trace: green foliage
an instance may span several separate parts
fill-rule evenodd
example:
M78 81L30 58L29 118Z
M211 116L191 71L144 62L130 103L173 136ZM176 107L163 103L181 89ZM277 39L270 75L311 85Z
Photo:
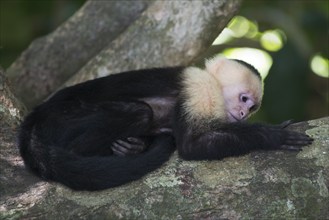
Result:
M0 65L6 69L35 38L48 34L69 17L86 1L84 0L0 0Z

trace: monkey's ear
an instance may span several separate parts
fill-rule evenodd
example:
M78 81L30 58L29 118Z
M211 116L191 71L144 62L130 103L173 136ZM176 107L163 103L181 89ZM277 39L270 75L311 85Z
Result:
M228 59L222 56L217 56L215 57L210 59L205 62L206 71L212 74L216 74L219 70L219 69L223 64L223 63L228 61Z

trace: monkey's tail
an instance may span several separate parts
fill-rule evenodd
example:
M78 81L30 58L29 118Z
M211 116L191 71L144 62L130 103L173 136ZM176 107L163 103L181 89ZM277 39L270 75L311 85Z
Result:
M75 190L100 190L117 186L136 180L148 173L158 168L169 159L170 156L175 149L174 141L172 137L168 135L159 135L151 145L149 150L134 157L123 157L113 156L103 157L99 156L87 157L79 156L60 148L45 146L39 141L34 131L34 117L31 113L22 124L18 138L20 151L26 165L33 172L44 179L59 182Z

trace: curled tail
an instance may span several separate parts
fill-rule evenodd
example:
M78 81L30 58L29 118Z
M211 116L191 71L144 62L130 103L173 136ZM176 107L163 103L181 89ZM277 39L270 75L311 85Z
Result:
M161 135L157 136L151 145L149 150L134 157L125 157L111 156L103 157L99 156L85 157L77 155L60 148L46 146L42 144L34 133L34 117L32 112L25 120L21 126L18 143L20 151L26 165L33 172L44 179L59 182L75 190L100 190L117 186L136 180L148 173L160 167L163 163L167 161L174 150L174 142L172 137L168 135Z

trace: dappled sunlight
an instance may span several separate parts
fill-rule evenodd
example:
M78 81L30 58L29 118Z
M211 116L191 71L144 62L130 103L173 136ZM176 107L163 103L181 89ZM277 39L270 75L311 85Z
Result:
M261 42L262 47L269 51L276 51L280 50L283 46L284 42L284 38L286 38L284 32L280 30L268 30L263 33L260 39L260 44Z
M20 210L20 211L27 210L32 207L38 202L44 198L48 191L49 187L49 183L43 182L38 182L32 186L28 187L25 192L4 197L4 203L0 204L0 212L7 212L11 210L13 212Z
M232 30L228 28L224 28L220 35L218 36L212 44L213 45L217 45L224 44L228 42L233 39L233 34Z
M215 45L224 44L229 42L235 38L244 38L242 37L251 38L258 38L260 33L259 32L257 23L253 22L242 16L235 16L228 25L215 40L212 45Z
M323 77L329 78L329 60L320 55L316 55L311 58L311 60L310 65L313 72L317 75Z
M282 49L288 38L285 32L280 29L272 29L260 31L257 23L239 15L234 17L228 25L216 39L213 43L213 45L224 45L233 42L237 39L246 39L252 42L258 42L259 44L258 49L246 48L230 48L223 51L223 54L229 58L240 59L249 63L256 67L260 72L264 80L272 64L272 59L270 54L265 51L276 52ZM329 78L329 59L318 54L311 58L310 63L310 67L317 76Z
M224 54L227 58L236 59L242 60L254 66L260 73L263 79L265 79L273 62L271 56L266 52L258 49L248 48L230 48L232 49L227 49L223 51L223 56Z

